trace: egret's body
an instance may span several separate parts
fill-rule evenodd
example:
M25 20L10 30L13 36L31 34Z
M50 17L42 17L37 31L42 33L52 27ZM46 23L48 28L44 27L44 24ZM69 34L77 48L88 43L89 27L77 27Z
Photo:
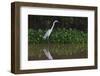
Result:
M43 37L43 39L48 39L48 43L49 41L49 37L54 27L56 22L58 22L56 19L53 23L52 27L50 27L52 28L48 30ZM50 50L43 49L43 51L46 56L49 60L52 60L53 58L49 51Z
M50 28L45 34L43 37L45 39L50 36L50 35L52 31Z

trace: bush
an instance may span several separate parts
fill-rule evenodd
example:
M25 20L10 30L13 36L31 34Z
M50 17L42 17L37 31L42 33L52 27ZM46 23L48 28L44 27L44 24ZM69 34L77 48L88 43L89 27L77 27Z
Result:
M85 32L74 29L68 28L70 29L61 28L63 29L59 28L57 28L53 30L49 38L49 42L54 43L65 43L63 44L68 43L87 43L87 33ZM35 44L44 43L48 41L46 40L44 40L43 37L47 30L37 29L39 30L29 29L28 32L28 42L29 44L33 43Z

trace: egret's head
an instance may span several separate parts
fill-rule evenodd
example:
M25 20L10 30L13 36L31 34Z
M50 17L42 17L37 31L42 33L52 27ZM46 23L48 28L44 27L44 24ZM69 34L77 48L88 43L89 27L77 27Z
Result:
M59 22L58 20L55 20L54 23Z

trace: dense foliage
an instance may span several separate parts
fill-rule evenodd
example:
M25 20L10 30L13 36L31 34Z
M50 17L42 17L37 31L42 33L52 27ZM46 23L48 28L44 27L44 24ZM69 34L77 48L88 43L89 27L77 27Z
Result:
M60 28L62 29L58 28L57 28L55 29L54 29L49 38L49 42L54 43L65 43L63 44L68 43L87 43L87 32L85 32L74 29L68 28L70 29ZM44 40L43 37L47 30L37 29L39 30L29 29L28 32L28 42L29 44L33 44L34 42L34 44L43 43L47 42L47 40Z

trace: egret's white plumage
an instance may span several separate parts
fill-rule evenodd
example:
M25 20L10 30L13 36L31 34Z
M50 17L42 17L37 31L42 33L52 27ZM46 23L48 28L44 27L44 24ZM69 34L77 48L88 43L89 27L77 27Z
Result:
M50 28L45 34L43 37L43 39L45 39L50 36L52 30Z
M50 36L51 33L54 27L56 22L58 22L56 19L53 23L52 27L51 28L50 30L49 28L43 37L45 39Z

